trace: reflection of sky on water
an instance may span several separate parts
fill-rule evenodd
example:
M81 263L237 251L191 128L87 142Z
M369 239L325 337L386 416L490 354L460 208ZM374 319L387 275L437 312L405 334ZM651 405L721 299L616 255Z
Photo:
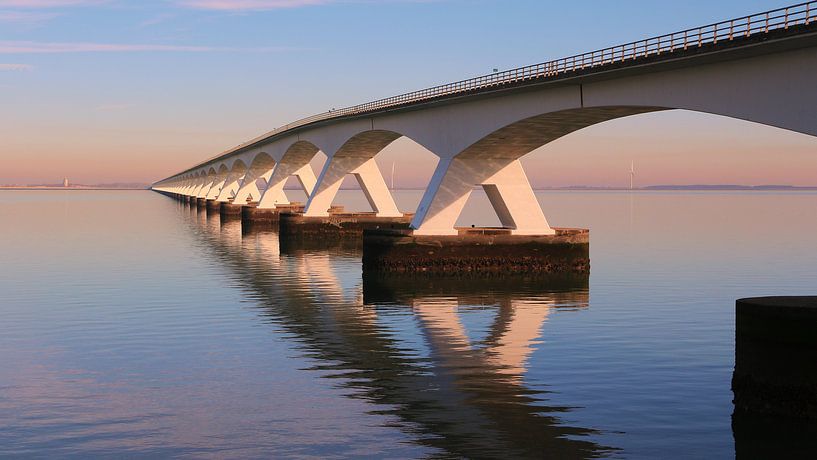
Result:
M266 454L416 456L444 452L459 454L500 447L529 453L543 439L579 458L612 446L627 456L648 457L673 449L694 455L732 455L730 380L733 361L733 300L744 295L807 293L814 286L815 234L814 193L651 193L547 192L539 197L553 225L590 226L592 267L589 291L580 285L554 293L526 283L430 284L361 279L359 254L345 250L280 252L274 235L241 235L240 227L220 224L163 197L145 192L4 192L0 194L0 314L0 454L23 454L47 448L58 454L109 454L126 449L136 455L259 456ZM472 207L463 218L489 220ZM399 193L398 202L415 200L414 192Z

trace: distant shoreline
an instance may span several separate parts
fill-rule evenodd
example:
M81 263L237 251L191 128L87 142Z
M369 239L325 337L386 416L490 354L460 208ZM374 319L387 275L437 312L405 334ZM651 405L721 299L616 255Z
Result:
M0 186L0 190L19 191L96 191L114 191L118 190L125 191L144 191L151 190L148 188L140 188L110 187L60 187L34 186L30 187L24 186Z
M761 191L817 191L817 186L794 186L774 185L752 186L730 185L691 185L687 186L663 185L657 185L631 189L622 187L603 187L581 186L555 187L534 188L533 190L542 192L551 191L626 191L639 192L662 191ZM89 187L33 186L0 186L0 191L6 190L11 191L151 191L149 187ZM409 187L393 189L393 191L424 191L424 188L417 188ZM361 190L356 188L343 188L340 190ZM294 188L286 190L299 190Z

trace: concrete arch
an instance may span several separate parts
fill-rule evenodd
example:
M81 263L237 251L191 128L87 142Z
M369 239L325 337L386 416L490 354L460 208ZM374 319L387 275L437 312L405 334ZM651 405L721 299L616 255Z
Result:
M213 183L205 199L214 200L218 197L230 171L226 163L222 162L216 166L218 166L217 171L215 166L211 167L215 171L213 175Z
M216 176L216 172L215 168L211 166L211 167L202 169L200 172L200 177L202 178L201 185L195 197L205 199L208 195L210 190L214 184Z
M281 153L268 181L267 186L261 197L258 208L273 208L279 205L288 205L290 202L284 191L284 187L289 177L294 176L298 178L300 184L307 196L311 195L315 187L317 180L310 164L311 161L320 150L316 144L305 140L296 140L292 142L288 142L288 146ZM275 159L275 152L269 156Z
M534 150L565 135L598 123L632 115L657 111L666 108L650 106L614 106L610 107L576 108L543 113L523 118L500 127L477 140L454 156L442 158L419 205L412 224L418 234L457 234L454 226L474 187L482 186L503 226L512 230L516 234L554 234L539 205L519 159Z
M249 165L233 200L233 204L244 204L250 202L256 202L260 201L262 193L256 182L261 178L264 183L264 190L266 190L266 185L270 178L277 163L272 156L262 150L258 152L253 152Z
M214 200L221 202L229 202L235 195L247 171L247 167L241 157L232 159L232 161L223 164L221 165L228 169L224 179L224 182L218 195Z
M397 132L386 130L367 130L351 137L337 150L335 154L329 157L319 177L315 191L310 196L305 211L306 216L327 216L332 203L346 175L351 174L356 178L368 201L377 216L402 216L396 205L392 196L375 161L374 157L387 146L402 136Z

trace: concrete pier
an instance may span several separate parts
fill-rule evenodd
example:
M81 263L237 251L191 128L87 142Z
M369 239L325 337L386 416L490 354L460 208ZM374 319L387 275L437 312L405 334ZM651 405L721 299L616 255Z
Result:
M300 213L283 212L279 215L279 234L282 239L327 239L362 238L364 229L377 229L381 228L394 229L408 229L413 214L405 214L399 217L377 217L374 212L347 213L343 212L343 208L335 206L330 211L330 216L320 216L308 217Z
M220 217L222 221L233 220L240 220L242 215L242 205L222 202L219 209Z
M196 205L198 210L205 210L206 208L206 201L208 201L204 198L196 198Z
M419 273L451 276L495 274L500 275L526 273L569 273L584 274L589 273L589 229L556 229L556 235L511 235L509 230L468 228L459 230L459 235L434 236L414 235L412 230L382 229L365 230L363 241L363 272L398 273Z
M207 199L205 204L206 210L208 216L213 215L219 214L221 209L221 203L216 201L212 199Z
M243 226L250 227L256 229L272 229L278 227L279 219L281 213L302 213L304 209L303 203L294 202L287 205L279 205L274 208L259 208L257 203L247 205L243 207L241 217Z
M736 302L736 350L735 367L732 382L736 418L748 414L817 420L817 296L811 297L766 297L741 299Z

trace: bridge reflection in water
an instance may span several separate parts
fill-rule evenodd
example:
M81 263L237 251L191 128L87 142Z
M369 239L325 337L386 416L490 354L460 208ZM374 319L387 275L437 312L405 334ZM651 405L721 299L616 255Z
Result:
M360 254L355 249L291 250L281 253L276 232L242 233L240 222L220 222L194 213L187 220L198 240L224 267L224 275L258 305L258 313L282 328L318 363L314 369L350 391L350 397L363 399L373 404L372 412L396 416L395 425L426 447L442 450L446 455L473 457L530 457L583 458L603 456L617 451L614 447L600 445L590 440L595 430L567 425L560 417L572 409L548 403L547 392L524 381L530 356L542 343L543 328L554 309L588 307L587 278L561 279L543 286L542 280L498 279L480 281L370 278L361 279Z

